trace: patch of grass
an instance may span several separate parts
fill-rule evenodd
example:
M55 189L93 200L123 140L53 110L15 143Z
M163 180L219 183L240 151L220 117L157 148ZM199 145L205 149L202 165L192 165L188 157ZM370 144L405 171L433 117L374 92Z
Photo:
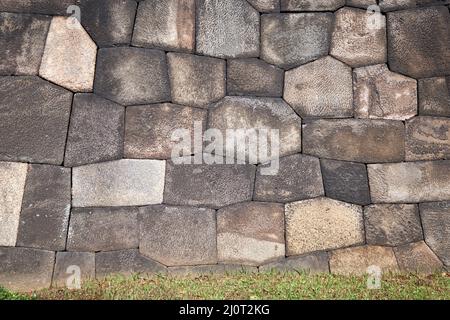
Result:
M23 294L15 293L9 291L1 287L0 288L0 300L30 300L31 298L31 296Z

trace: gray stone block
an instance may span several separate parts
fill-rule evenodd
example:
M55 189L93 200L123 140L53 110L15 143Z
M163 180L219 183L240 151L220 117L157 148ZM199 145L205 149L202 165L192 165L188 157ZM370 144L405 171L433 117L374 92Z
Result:
M168 270L170 276L175 277L179 277L183 278L190 277L209 276L213 275L242 274L257 273L258 271L257 267L241 265L216 264L214 265L186 266L176 267L169 267Z
M26 0L0 0L0 11L10 12L29 13L47 14L54 15L67 15L67 10L70 5L75 5L79 4L80 0L32 0L34 1Z
M437 78L420 79L418 82L419 104L419 115L440 116L446 116L450 117L450 77L435 77Z
M247 0L254 8L260 12L272 12L279 11L280 9L280 4L279 0Z
M71 276L80 276L80 284L82 288L85 281L95 279L95 253L79 252L57 252L56 257L55 269L53 274L52 287L60 287L62 288L67 287L72 288L77 283L73 283Z
M281 0L281 10L284 11L334 11L341 7L345 5L345 0Z
M430 274L443 270L443 264L439 259L433 252L426 244L425 242L421 241L420 242L408 244L398 247L394 248L394 250L398 263L400 270L404 272L416 272Z
M328 253L324 252L320 252L318 253L301 256L294 256L281 260L277 262L270 263L259 267L259 272L297 272L302 273L302 272L315 274L318 273L329 273L329 260Z

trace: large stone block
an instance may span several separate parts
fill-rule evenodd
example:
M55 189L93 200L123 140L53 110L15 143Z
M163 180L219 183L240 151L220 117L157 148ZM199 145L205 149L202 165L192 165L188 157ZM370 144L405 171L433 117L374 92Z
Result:
M0 0L0 11L10 12L29 13L47 14L56 15L67 15L67 10L70 5L75 5L79 4L79 0L19 0Z
M418 82L419 104L419 115L440 116L446 116L450 117L450 77L435 77L437 78L420 79Z
M379 2L379 6L383 12L387 12L391 11L407 9L408 8L412 8L416 6L416 2L419 2L416 0L380 0ZM424 0L427 1L429 0Z
M422 241L418 242L409 244L394 248L394 250L398 263L400 270L404 272L434 273L443 270L443 264L428 246Z
M347 6L363 8L363 9L367 9L370 5L377 5L377 0L346 0L346 4Z
M345 0L281 0L281 10L284 11L334 11L341 7L345 5Z
M247 0L252 6L260 12L270 12L279 11L280 9L280 4L279 0Z
M328 253L324 252L321 252L313 254L300 256L296 256L290 257L280 261L266 264L259 267L259 272L270 272L274 271L279 272L297 272L295 273L303 272L315 274L318 273L329 273L329 260Z
M180 277L184 279L187 278L216 275L242 275L254 273L258 273L258 268L253 266L243 265L217 264L212 265L202 265L192 266L170 267L168 269L169 275L176 278Z
M82 288L85 281L96 279L95 278L95 253L79 252L57 252L56 256L55 269L53 274L52 287L60 287L62 288L67 287L71 288L79 284ZM74 283L73 274L79 270L80 282L78 283Z

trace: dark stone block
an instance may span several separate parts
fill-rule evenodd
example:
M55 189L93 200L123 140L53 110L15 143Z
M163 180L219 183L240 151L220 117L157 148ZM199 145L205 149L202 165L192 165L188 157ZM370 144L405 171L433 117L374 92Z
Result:
M281 272L297 272L320 273L329 273L329 260L328 253L324 252L321 252L313 254L300 256L294 256L275 262L263 265L259 267L259 272L268 272L272 271Z
M0 0L0 11L27 13L52 14L50 15L68 15L67 10L70 5L79 5L80 0Z
M68 280L71 287L74 283L70 281L70 277L74 275L74 271L78 271L72 267L79 268L80 274L80 285L82 286L84 281L91 280L95 278L95 253L79 252L58 252L56 255L56 262L54 271L53 276L52 286L63 287L68 286Z
M450 117L450 77L435 77L437 78L420 79L418 82L419 108L419 115L440 116L445 116Z

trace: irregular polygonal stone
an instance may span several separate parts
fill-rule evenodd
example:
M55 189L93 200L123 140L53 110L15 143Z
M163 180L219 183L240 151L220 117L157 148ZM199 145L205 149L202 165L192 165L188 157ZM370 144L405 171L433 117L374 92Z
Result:
M73 198L73 206L77 207L114 206L126 206L156 204L161 203L163 198L165 170L165 161L153 160L121 160L89 165L73 168L73 186L72 190Z
M284 208L282 204L256 202L248 202L230 206L219 210L217 214L217 242L218 258L221 263L238 263L256 265L280 258L285 256L284 221Z
M448 5L450 4L450 0L415 0L416 2L416 6L420 7L424 6L439 5Z
M377 5L377 0L346 0L346 5L348 6L357 7L361 8L366 9L371 5Z
M252 6L260 12L270 12L279 11L280 9L280 5L279 0L247 0Z
M67 10L70 5L77 5L79 2L79 0L18 0L0 0L0 11L10 12L29 13L51 14L54 15L67 15Z
M213 265L188 266L174 267L169 267L168 270L170 277L180 277L184 278L189 277L194 277L212 275L225 275L257 273L259 268L253 266L241 265L217 264Z
M388 13L387 17L389 57L389 65L392 71L398 72L416 78L424 78L450 74L450 26L449 21L450 17L448 8L443 7L435 7L405 10Z
M260 31L259 14L246 0L197 0L197 14L196 51L201 54L225 58L250 57L257 57L259 54L259 45Z
M390 11L406 9L415 7L416 5L417 0L379 0L379 5L382 11Z
M281 10L284 11L334 11L341 7L345 5L345 0L281 0Z
M435 201L441 201L450 198L450 161L427 161L425 162L413 162L389 164L376 164L368 165L368 175L372 201L375 203L411 203Z
M261 21L261 58L269 63L288 69L314 60L320 57L328 54L331 30L332 30L333 16L331 13L298 13L294 14L271 14L263 15Z
M80 285L83 286L83 282L95 279L95 253L79 252L57 252L56 257L55 269L53 275L52 286L61 287L66 287L73 288L74 283L70 281L73 279L74 266L75 267L80 269L75 269L80 271L79 275Z
M300 273L298 272L314 273L329 273L329 262L328 255L325 251L313 254L300 256L295 256L284 259L279 261L266 264L259 267L259 272L270 272L274 271L279 272L293 272Z
M411 118L417 114L417 82L413 79L390 71L385 64L355 69L353 74L355 116L361 118L403 120Z
M336 118L353 116L353 102L352 73L351 68L339 61L329 56L328 56L286 72L284 98L296 111L301 117L331 117Z
M8 161L26 161L38 163L62 164L72 99L72 94L66 90L36 77L0 77L0 159Z
M139 249L142 254L159 262L167 266L210 264L217 263L216 228L216 214L214 210L202 208L186 207L152 206L150 207L141 207L139 216L140 230L140 238Z
M141 104L162 102L170 100L170 92L166 58L163 51L147 49L122 47L120 48L106 48L100 49L98 53L97 68L94 89L96 93L123 105Z
M338 160L362 162L368 163L402 161L404 158L404 139L405 133L404 124L400 121L378 120L352 119L333 120L320 119L308 122L303 127L303 153L310 154L322 158L329 158Z
M287 254L288 256L301 254L315 251L332 249L364 243L364 231L362 207L326 198L316 198L316 199L294 202L286 205L285 209L286 221L286 232Z
M394 249L395 254L397 259L400 270L406 272L434 273L443 269L443 264L428 246L422 240L420 242L409 244L395 248Z
M120 159L123 154L124 117L125 111L124 107L93 94L76 94L74 97L69 130L69 134L66 147L64 165L69 167L104 161Z
M418 81L419 103L419 115L442 116L450 116L450 77L438 77L436 78L421 79Z
M226 62L219 59L186 54L169 53L168 57L170 81L171 85L172 101L176 103L190 106L207 108L209 103L214 102L225 96L226 91L225 76Z
M310 156L299 154L288 156L280 159L279 168L278 172L273 175L263 175L261 171L262 166L258 167L256 178L254 199L262 201L289 202L313 198L324 195L324 190L319 159Z

